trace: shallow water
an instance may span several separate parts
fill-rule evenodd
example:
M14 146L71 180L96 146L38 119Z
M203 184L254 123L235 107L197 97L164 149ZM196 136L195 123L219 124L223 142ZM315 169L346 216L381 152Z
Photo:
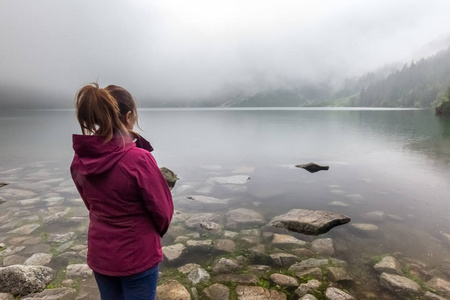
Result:
M372 270L367 270L367 262L374 256L397 253L411 260L418 260L430 266L439 266L442 260L449 257L450 243L442 233L450 234L450 164L450 119L437 119L431 111L419 110L278 109L224 109L182 110L169 109L165 110L140 110L140 121L143 135L150 140L155 149L153 153L160 165L172 169L180 178L173 191L176 209L192 213L210 211L225 213L229 209L243 207L252 209L262 214L267 221L294 208L326 210L344 214L353 219L350 223L333 229L320 237L330 237L335 241L337 257L348 261L352 271L360 276L361 289L370 290L374 287ZM66 218L41 225L32 235L41 236L50 233L75 232L77 237L73 244L84 244L86 224L86 212L71 184L68 170L73 152L71 148L71 134L79 132L74 112L70 110L46 111L29 111L0 112L0 181L9 182L11 187L35 191L34 197L14 197L0 207L0 233L4 234L19 226L35 215L39 217L38 223L50 215L69 207L71 220ZM185 197L203 195L228 200L226 207L196 206ZM311 173L294 166L311 162L330 166L330 170ZM374 234L363 233L352 227L351 223L371 223L380 229ZM224 183L216 178L245 175L249 180L242 184ZM40 202L28 206L18 205L13 201L38 197ZM49 204L46 198L63 197L61 201ZM376 211L384 214L373 217L365 214ZM2 235L3 240L14 238L14 234ZM165 244L173 243L173 239L169 236L164 239ZM305 240L312 239L308 236L296 235Z

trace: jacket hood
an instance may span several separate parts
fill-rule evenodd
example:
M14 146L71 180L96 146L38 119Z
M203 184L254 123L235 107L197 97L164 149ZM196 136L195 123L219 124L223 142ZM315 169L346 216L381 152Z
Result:
M78 157L80 163L79 172L86 175L97 174L103 173L109 170L131 149L136 146L129 137L115 137L111 140L105 143L105 141L101 136L87 135L79 135L73 134L73 148L75 152L75 156Z

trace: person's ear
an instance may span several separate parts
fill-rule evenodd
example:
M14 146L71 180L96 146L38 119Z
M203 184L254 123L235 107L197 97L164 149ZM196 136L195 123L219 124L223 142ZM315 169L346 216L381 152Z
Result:
M128 111L125 118L126 124L128 126L134 126L134 122L132 112L130 111Z

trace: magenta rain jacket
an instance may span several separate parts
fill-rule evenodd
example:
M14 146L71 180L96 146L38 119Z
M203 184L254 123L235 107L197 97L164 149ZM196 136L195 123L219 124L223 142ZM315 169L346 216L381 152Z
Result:
M161 245L161 237L167 232L173 213L173 205L171 193L151 153L138 147L129 138L124 142L121 136L105 143L102 137L83 135L73 135L73 147L75 154L71 167L71 174L75 184L89 212L90 221L88 235L88 247L87 262L90 268L101 274L112 276L125 276L135 274L146 270L154 266L163 260Z

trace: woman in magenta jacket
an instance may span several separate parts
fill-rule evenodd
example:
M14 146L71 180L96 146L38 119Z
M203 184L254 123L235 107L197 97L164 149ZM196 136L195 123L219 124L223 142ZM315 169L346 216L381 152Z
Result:
M170 190L150 152L135 146L129 128L121 120L120 110L116 101L106 89L102 89L95 82L80 89L76 97L76 113L83 135L73 135L73 148L75 153L71 168L71 174L77 188L89 212L90 221L88 235L88 248L87 263L93 271L103 300L120 299L154 299L158 274L158 265L163 259L161 247L161 237L167 232L173 213L173 204ZM133 115L134 121L138 117Z

